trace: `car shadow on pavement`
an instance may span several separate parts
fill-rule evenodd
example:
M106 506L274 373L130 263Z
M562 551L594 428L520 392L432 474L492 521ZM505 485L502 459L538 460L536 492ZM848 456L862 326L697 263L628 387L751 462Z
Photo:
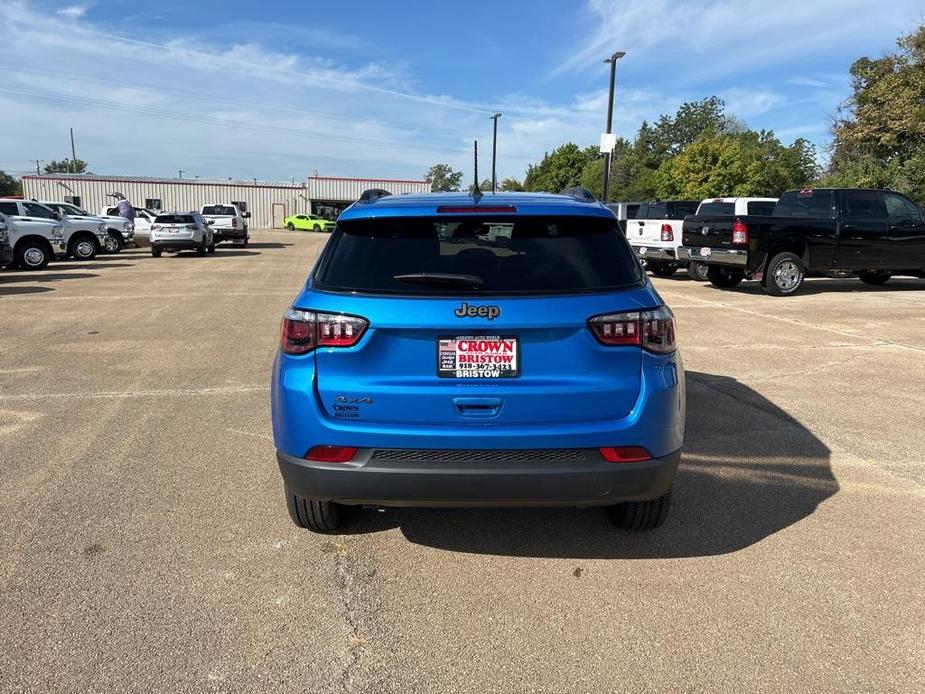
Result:
M116 262L98 263L98 258L91 262L87 261L69 260L64 262L60 261L56 261L50 265L50 268L57 271L66 270L94 270L124 267L134 267L135 263L121 262ZM33 276L39 278L43 277L42 273L37 273Z
M276 249L288 247L295 245L291 243L271 242L249 242L247 248L270 249Z
M881 286L868 285L856 279L848 278L821 278L805 281L793 296L799 297L804 295L834 293L883 293L916 291L925 292L925 283L922 279L902 277L890 279L885 285ZM744 282L733 289L723 289L714 287L706 282L706 286L719 292L734 292L751 295L767 295L757 281ZM775 299L789 297L769 297Z
M840 489L830 469L830 450L798 421L746 385L726 376L687 372L687 417L684 453L673 490L672 507L665 525L651 532L628 532L615 529L602 509L389 509L382 513L365 512L356 516L342 532L361 533L399 527L409 541L436 548L471 553L531 557L589 558L671 558L719 555L746 548L811 515L820 504Z
M98 274L88 273L60 273L45 271L39 272L19 272L0 275L0 294L5 293L28 293L25 287L6 287L10 284L30 282L41 283L55 282L76 279L85 279L98 277ZM50 291L50 288L34 288L35 291L46 290Z
M52 292L54 289L50 287L17 287L0 285L0 297L38 293Z

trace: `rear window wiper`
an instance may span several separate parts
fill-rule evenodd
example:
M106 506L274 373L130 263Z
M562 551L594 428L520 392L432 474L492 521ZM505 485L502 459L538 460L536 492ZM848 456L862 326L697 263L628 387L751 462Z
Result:
M484 280L480 277L474 275L464 274L423 273L416 273L402 274L393 276L394 280L407 283L444 287L455 287L473 289L481 289L484 285Z

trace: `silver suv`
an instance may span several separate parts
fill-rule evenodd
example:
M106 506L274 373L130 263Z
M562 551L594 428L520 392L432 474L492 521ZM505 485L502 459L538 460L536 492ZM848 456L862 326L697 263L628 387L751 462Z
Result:
M163 251L195 250L201 257L208 253L214 253L216 243L213 231L209 222L204 219L198 211L178 212L161 213L157 215L150 229L150 237L151 253L153 257L160 257Z

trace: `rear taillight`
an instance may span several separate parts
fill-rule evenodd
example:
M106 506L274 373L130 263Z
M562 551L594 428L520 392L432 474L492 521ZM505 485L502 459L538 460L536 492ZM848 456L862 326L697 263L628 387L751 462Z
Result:
M674 241L673 229L671 225L664 222L661 226L661 241L665 242L669 242Z
M306 460L315 462L342 463L351 461L357 453L357 448L353 447L326 445L319 445L310 449L305 456Z
M737 219L732 226L732 241L733 245L748 245L749 241L749 231L747 225L743 222Z
M441 214L483 214L506 213L513 213L517 211L516 207L512 205L484 205L480 206L476 205L468 206L439 206L436 211Z
M628 463L641 462L651 460L652 456L646 448L638 446L621 446L617 447L603 447L598 449L604 461L615 463Z
M364 318L293 309L289 309L282 320L280 347L285 353L295 355L304 354L318 347L348 347L356 344L362 336L368 326L368 322Z
M639 346L648 351L656 353L670 353L676 349L676 334L674 316L665 305L656 309L639 312L630 312L611 314L595 317L589 320L588 326L600 343L610 346Z
M231 223L232 228L236 228L237 226L237 218L232 218Z

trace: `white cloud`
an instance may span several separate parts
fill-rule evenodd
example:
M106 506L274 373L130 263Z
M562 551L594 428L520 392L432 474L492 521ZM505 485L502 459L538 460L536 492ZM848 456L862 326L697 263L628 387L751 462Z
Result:
M72 19L80 19L86 14L87 10L86 6L76 5L71 5L58 10L56 14Z

